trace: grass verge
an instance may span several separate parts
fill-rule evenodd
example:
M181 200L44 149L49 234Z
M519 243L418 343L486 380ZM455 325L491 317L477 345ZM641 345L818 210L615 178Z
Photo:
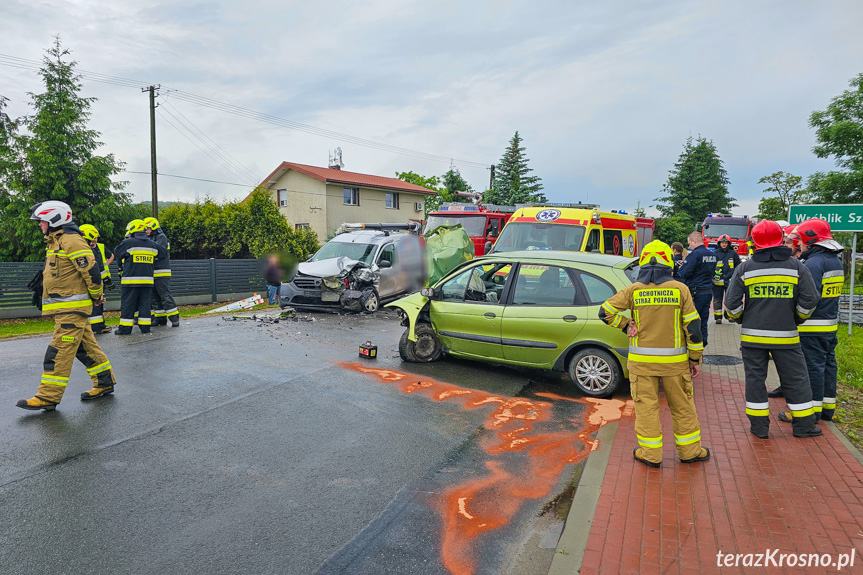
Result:
M860 358L863 357L863 327L855 326L849 338L846 325L840 325L838 333L839 342L836 351L836 355L838 367L837 406L834 421L839 428L857 448L863 451L863 363Z
M22 336L52 333L54 326L53 318L44 319L38 318L4 319L0 319L0 339L11 338ZM207 311L226 304L216 304L179 306L181 318L183 320L199 317ZM103 313L107 326L115 326L119 324L120 313L116 311ZM271 306L265 304L246 310L240 310L243 312L272 309L274 311L279 310L278 306Z

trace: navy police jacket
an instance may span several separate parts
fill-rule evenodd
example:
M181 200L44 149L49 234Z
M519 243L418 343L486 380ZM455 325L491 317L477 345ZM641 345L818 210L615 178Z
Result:
M676 275L677 278L682 281L692 290L712 290L715 268L717 260L716 255L703 244L690 251Z

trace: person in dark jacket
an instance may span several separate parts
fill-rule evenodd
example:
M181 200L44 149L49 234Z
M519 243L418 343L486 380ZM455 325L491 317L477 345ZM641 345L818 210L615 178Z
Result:
M267 259L267 263L264 269L263 277L267 285L268 296L270 305L274 305L277 301L278 296L282 281L282 271L276 254L270 254Z
M713 310L715 323L722 324L723 306L723 302L727 284L730 280L736 267L740 265L740 259L736 250L732 248L730 236L723 235L718 238L717 244L718 246L714 253L717 259L714 275L712 292L713 302Z
M836 402L837 368L835 350L838 340L839 299L844 281L844 273L841 255L844 248L833 239L829 224L822 219L810 219L798 225L796 232L800 238L801 260L812 275L817 291L822 296L810 318L798 326L801 346L807 365L816 419L830 421L833 417ZM783 413L778 417L784 421L792 421L790 414ZM781 387L770 395L774 397L783 393Z
M151 296L151 303L154 326L165 326L170 319L171 327L179 327L179 312L171 291L170 244L157 219L153 217L149 217L144 220L147 235L150 239L164 248L168 255L154 260L154 284Z
M767 439L769 428L769 404L765 384L769 360L772 355L791 415L793 435L797 437L813 437L823 434L817 426L805 361L801 348L797 326L809 318L818 304L819 296L810 272L803 263L791 256L791 250L783 245L783 230L775 221L763 220L752 229L752 240L756 250L751 258L739 266L732 277L725 299L725 313L730 320L741 324L741 350L745 373L746 413L750 423L750 431L759 438Z
M142 334L149 334L151 326L151 294L153 283L154 260L167 257L167 250L148 238L145 231L146 226L142 220L137 219L130 222L125 230L131 235L115 248L114 253L122 269L121 288L121 314L120 325L115 332L118 336L131 334L137 312L137 322Z
M682 243L678 242L671 243L671 247L673 254L673 259L672 276L675 277L677 272L682 264L686 257L687 253Z
M712 291L716 262L716 255L704 245L702 233L693 231L687 238L691 250L677 273L676 278L686 284L692 295L694 304L701 320L702 339L706 348L708 341L708 319L710 311L710 305L713 295Z

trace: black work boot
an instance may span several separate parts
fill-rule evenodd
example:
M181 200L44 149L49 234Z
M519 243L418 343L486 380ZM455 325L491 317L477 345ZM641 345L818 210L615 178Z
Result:
M784 394L782 390L781 386L773 390L768 390L767 393L768 398L779 398L784 397Z
M822 435L823 433L821 429L814 424L811 428L804 431L793 431L794 437L802 438L817 437Z
M769 438L768 429L758 429L751 427L750 432L757 437L761 439L767 439Z
M681 462L689 464L692 463L706 461L710 459L710 450L706 447L702 447L698 455L690 459L681 459Z

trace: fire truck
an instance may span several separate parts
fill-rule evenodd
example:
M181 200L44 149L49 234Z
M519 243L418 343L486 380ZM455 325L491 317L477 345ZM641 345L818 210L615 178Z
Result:
M623 211L601 211L598 204L573 204L543 203L520 205L513 214L491 251L496 252L527 250L546 250L596 252L631 257L640 254L641 248L652 240L655 223L653 219L632 216Z
M728 235L731 240L731 247L741 256L748 256L747 238L751 235L752 227L757 223L757 219L750 218L746 215L740 216L733 216L729 214L709 214L701 224L701 231L703 235L705 247L714 248L718 247L718 238L723 235Z
M439 226L461 224L473 242L476 256L485 255L487 243L494 244L504 226L516 208L511 206L502 206L490 204L475 204L453 202L442 204L435 212L429 212L423 234L426 235Z

